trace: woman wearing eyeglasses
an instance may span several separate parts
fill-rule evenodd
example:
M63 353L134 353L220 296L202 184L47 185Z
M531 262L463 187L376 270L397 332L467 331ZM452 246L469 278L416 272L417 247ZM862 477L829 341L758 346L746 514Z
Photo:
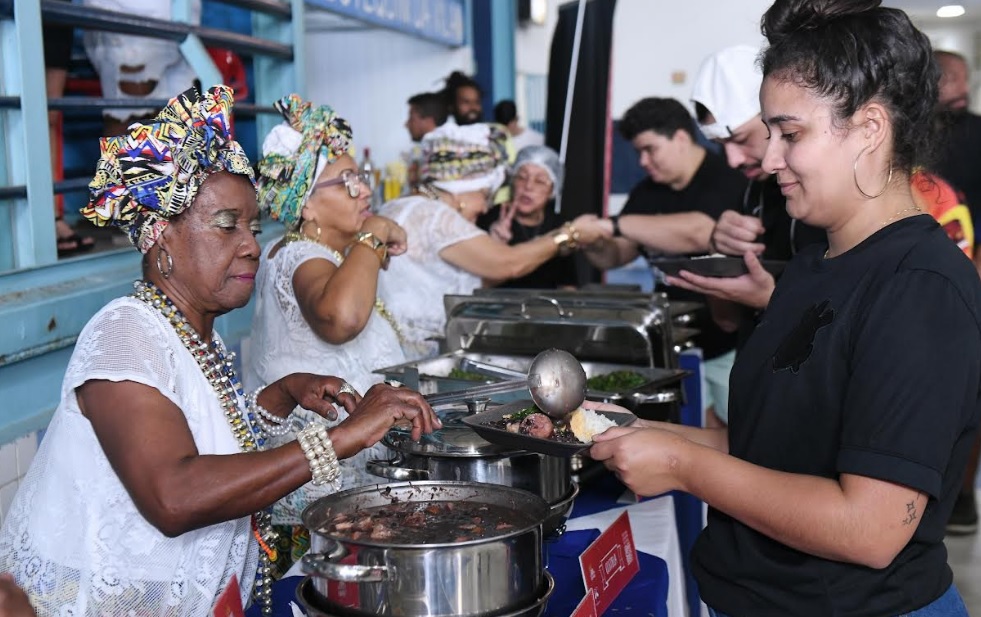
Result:
M261 253L251 345L245 368L245 383L251 388L295 372L343 376L360 394L383 379L372 370L404 362L397 325L377 296L379 273L388 266L389 258L406 251L406 233L390 219L372 215L369 209L370 190L349 153L353 148L351 127L328 106L315 106L293 94L275 103L287 121L275 127L263 142L263 157L259 163L258 195L261 211L284 224L288 231L282 238L270 242ZM365 460L388 457L383 446L375 446L341 462L341 475L335 486L315 487L309 484L282 500L274 510L274 523L299 526L303 507L326 492L380 481L365 471Z
M564 222L551 206L561 190L564 174L564 169L557 153L547 146L531 145L520 150L511 168L511 201L494 208L478 219L478 226L488 230L493 238L510 245L530 240L562 227ZM525 276L503 282L500 287L548 289L578 285L575 261L573 255L558 255Z

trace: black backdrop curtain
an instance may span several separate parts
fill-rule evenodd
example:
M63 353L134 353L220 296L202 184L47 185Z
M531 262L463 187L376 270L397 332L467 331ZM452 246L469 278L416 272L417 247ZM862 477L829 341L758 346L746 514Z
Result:
M589 0L585 8L577 76L574 90L565 165L565 179L562 194L562 215L567 221L583 213L602 214L605 194L607 131L613 20L616 0ZM546 123L546 144L559 152L579 2L573 1L559 7L559 17L552 41L548 80ZM580 284L597 280L598 274L579 256Z

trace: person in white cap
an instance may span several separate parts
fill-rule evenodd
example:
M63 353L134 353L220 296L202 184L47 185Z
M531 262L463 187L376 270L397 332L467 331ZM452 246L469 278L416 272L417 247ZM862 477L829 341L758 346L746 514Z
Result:
M683 279L672 277L670 283L692 288L692 281L704 292L760 309L766 306L775 283L773 276L762 267L758 258L788 260L799 250L813 243L826 241L824 231L794 220L786 212L785 199L774 179L763 171L761 163L767 146L768 131L761 118L759 99L762 74L757 62L760 49L749 45L737 45L720 50L704 61L695 80L692 96L699 127L706 137L722 145L729 165L742 171L749 181L745 191L741 210L728 210L720 215L710 239L711 251L732 255L745 255L750 274L732 279L706 279L686 274Z

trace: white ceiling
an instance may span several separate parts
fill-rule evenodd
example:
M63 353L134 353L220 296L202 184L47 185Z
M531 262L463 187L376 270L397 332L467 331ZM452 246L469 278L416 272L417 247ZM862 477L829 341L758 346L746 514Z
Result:
M915 21L919 23L947 23L954 24L960 21L981 21L981 0L884 0L883 5L902 9ZM942 19L936 17L936 10L940 7L949 4L959 4L965 7L965 15L958 18Z

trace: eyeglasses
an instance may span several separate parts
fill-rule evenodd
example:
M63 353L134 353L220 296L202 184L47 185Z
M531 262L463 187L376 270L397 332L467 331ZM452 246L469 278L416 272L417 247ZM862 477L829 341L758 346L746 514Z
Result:
M545 190L551 190L552 186L551 180L541 176L531 176L519 173L515 176L513 180L515 184L520 183L532 186L533 188Z
M370 177L369 173L364 171L356 172L349 170L345 170L337 177L314 184L314 190L345 183L350 198L356 198L360 196L363 185L370 188Z

